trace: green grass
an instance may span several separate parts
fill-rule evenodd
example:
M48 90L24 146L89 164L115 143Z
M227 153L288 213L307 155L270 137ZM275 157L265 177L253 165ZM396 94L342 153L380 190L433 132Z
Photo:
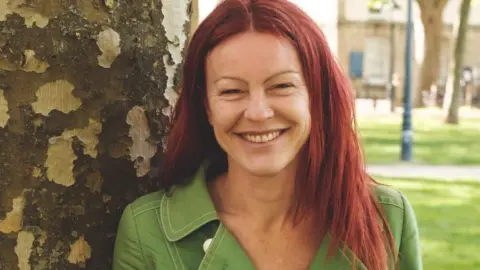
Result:
M393 179L379 178L380 182L390 185L404 192L412 205L416 214L420 232L423 257L424 269L439 270L445 269L465 270L480 269L480 182L470 181L446 181L423 179Z
M480 118L472 119L463 119L458 126L444 124L440 118L431 116L419 115L414 115L414 120L413 124L414 134L414 149L413 155L415 163L437 165L441 164L458 165L480 165ZM401 115L396 115L376 117L358 117L360 135L363 142L365 153L367 163L376 164L382 164L395 163L400 160L401 142Z

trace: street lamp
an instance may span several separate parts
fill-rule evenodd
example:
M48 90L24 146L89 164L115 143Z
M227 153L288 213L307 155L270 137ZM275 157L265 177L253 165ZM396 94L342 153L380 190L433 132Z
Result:
M412 159L413 138L412 119L412 35L413 29L412 12L413 0L408 0L407 11L406 36L405 64L404 89L404 98L403 102L404 108L403 114L402 133L401 161L411 161Z

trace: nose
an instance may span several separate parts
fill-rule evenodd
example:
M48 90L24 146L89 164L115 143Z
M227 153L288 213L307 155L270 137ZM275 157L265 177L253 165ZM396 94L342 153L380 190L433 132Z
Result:
M270 107L267 98L262 90L260 93L252 93L249 99L248 106L244 113L244 118L254 121L263 121L273 117L274 113Z

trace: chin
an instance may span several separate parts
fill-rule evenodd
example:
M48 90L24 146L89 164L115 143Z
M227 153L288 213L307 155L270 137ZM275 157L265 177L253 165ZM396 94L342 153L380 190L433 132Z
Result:
M271 162L267 163L264 162L260 164L258 163L254 164L250 163L251 164L245 164L244 168L248 171L253 175L257 177L272 177L277 175L281 173L286 168L288 164L276 163Z

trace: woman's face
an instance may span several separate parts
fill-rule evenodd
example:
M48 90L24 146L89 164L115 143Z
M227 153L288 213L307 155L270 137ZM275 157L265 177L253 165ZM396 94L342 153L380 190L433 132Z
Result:
M250 31L235 36L223 42L213 49L206 59L206 79L209 122L212 126L218 143L227 154L230 167L235 166L256 176L272 176L277 174L295 161L310 132L311 118L309 108L309 95L305 84L300 62L295 49L288 41L269 34Z

